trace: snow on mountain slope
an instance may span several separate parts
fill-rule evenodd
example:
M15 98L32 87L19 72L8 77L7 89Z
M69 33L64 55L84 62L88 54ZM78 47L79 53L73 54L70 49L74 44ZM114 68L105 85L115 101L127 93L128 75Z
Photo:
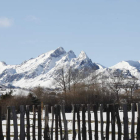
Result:
M0 68L7 66L7 64L5 62L1 61L0 64Z
M68 52L67 52L61 47L60 47L55 50L50 51L41 55L36 58L33 58L27 61L25 61L19 65L8 65L4 62L0 62L0 84L5 85L12 85L16 87L32 88L33 87L38 86L42 86L50 88L57 88L57 80L60 74L60 72L63 67L64 71L64 72L68 72L69 69L76 69L83 73L84 75L88 75L88 77L91 73L92 77L94 74L99 75L98 79L102 80L102 78L106 79L110 79L111 75L119 71L123 71L123 75L128 76L128 78L132 77L133 76L137 77L140 82L140 62L138 61L123 61L109 68L107 68L97 63L93 63L91 59L87 56L85 52L81 52L77 58L76 56L72 50Z
M24 87L29 88L41 85L42 86L48 87L51 88L55 88L55 80L57 77L60 70L60 69L64 68L67 70L70 68L78 69L83 71L87 69L99 69L99 66L94 63L92 63L91 59L89 59L87 55L82 51L78 57L77 58L73 51L66 52L62 47L60 47L55 50L50 51L41 55L36 58L33 58L27 61L26 61L19 65L6 65L6 63L2 62L0 64L0 84L9 84L20 87Z
M5 62L1 61L0 64L0 73L6 69L7 65Z
M117 64L109 68L115 69L113 68L117 69L115 68L122 69L130 69L128 70L136 69L140 69L140 63L137 61L122 61Z
M44 73L48 71L50 69L55 66L55 62L61 59L64 54L66 54L66 53L63 48L59 48L53 51L51 51L41 55L34 59L32 59L28 61L27 61L21 65L17 66L17 68L16 68L18 73L23 73L21 72L30 71L28 72L32 73L32 71L36 69L38 74L42 73L40 72L44 72Z
M70 51L64 55L61 60L57 61L56 63L56 67L60 67L58 66L62 67L62 64L70 67L70 63L73 58L76 58L76 56L73 51Z
M98 63L95 63L98 65L99 69L105 69L106 67Z
M97 80L98 78L98 82L102 81L103 80L110 82L111 82L113 77L117 77L117 76L121 75L127 79L126 81L129 80L129 82L132 77L138 78L138 83L140 83L140 62L138 61L122 61L113 66L109 68L105 68L100 66L101 65L96 64L100 67L97 71L96 69L96 75L98 75Z
M93 69L99 69L98 65L92 62L91 59L89 59L85 52L82 51L78 57L73 59L72 59L70 64L72 68L76 69L81 68L82 69L86 68Z
M111 67L110 68L114 70L119 69L125 72L126 71L132 73L130 74L134 76L139 79L140 79L140 63L137 61L123 61Z

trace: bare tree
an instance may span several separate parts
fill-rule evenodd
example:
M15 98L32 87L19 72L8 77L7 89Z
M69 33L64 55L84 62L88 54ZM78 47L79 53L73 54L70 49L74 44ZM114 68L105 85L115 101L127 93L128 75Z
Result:
M113 73L111 76L111 81L108 85L112 92L114 92L116 95L116 99L119 104L119 93L124 84L124 78L123 71L119 70L117 70L114 72Z
M133 98L133 93L137 88L138 90L138 82L137 84L138 79L136 77L132 76L132 78L130 78L127 84L128 85L127 88L129 88L131 96L131 101Z
M56 80L59 86L61 87L65 94L66 94L67 90L66 84L67 84L66 76L64 70L64 68L60 68L62 69L59 69L59 74Z
M71 87L73 88L73 92L75 95L76 89L80 83L81 84L82 84L85 77L86 76L82 73L83 72L78 69L74 69L72 70L71 71Z

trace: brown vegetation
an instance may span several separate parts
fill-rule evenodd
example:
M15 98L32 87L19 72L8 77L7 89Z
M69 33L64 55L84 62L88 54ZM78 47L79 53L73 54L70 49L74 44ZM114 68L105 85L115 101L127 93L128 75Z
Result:
M122 75L114 78L112 83L105 84L106 82L101 75L102 79L100 80L103 81L99 84L96 79L97 76L93 74L91 79L87 79L86 84L81 80L84 78L80 78L82 74L74 71L73 73L69 69L68 74L68 75L62 70L61 69L60 72L59 84L62 89L62 93L50 92L47 90L39 86L35 88L31 91L28 96L23 96L23 93L22 95L14 96L10 93L1 96L0 103L0 107L1 105L3 109L3 113L5 113L7 106L14 106L18 109L19 105L40 105L41 103L42 102L51 106L55 104L66 104L64 105L69 106L72 104L105 104L126 103L132 103L139 102L140 100L140 91L137 86L136 81L136 79L131 79L131 84L124 84L124 80L127 80L122 78ZM120 94L121 90L122 89L124 90L124 94Z

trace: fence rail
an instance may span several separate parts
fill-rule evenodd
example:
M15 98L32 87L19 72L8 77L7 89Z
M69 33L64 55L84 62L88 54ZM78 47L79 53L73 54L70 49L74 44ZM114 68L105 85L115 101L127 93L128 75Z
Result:
M128 111L128 105L123 103L121 113L119 110L120 105L105 105L107 106L101 105L100 106L94 105L72 105L72 113L65 113L65 105L59 105L51 106L51 111L49 111L50 106L46 105L42 108L40 105L36 107L32 105L32 110L30 110L30 106L20 106L20 114L16 114L16 110L15 107L8 107L7 110L6 120L2 120L1 107L0 108L0 140L11 140L11 138L15 140L44 140L66 140L70 139L74 140L78 139L79 140L109 140L133 140L135 139L140 140L140 103L134 104L134 102L131 106L131 110Z

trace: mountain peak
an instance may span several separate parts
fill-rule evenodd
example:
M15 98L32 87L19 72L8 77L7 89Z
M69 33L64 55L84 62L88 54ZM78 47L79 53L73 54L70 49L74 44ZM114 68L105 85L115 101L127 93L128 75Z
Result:
M63 47L60 47L55 50L54 51L51 55L53 57L59 57L61 55L66 53L66 52Z
M73 58L76 58L76 55L75 54L71 49L67 54L71 56L73 56Z
M84 51L80 51L82 52L80 53L78 58L87 59L89 59L87 55Z
M58 47L55 51L57 50L58 52L58 50L61 51L65 51L63 47Z
M0 66L7 66L7 65L4 61L0 61Z

